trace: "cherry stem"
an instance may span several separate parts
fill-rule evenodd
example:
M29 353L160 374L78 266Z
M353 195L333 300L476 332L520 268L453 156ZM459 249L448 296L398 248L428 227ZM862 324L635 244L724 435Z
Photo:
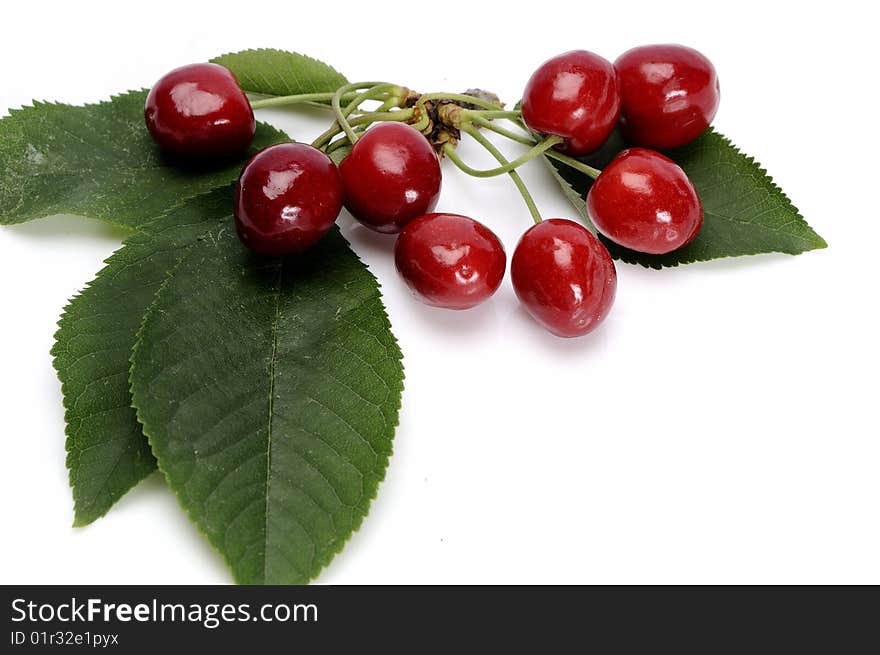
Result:
M344 147L348 147L351 145L347 137L343 137L334 141L330 143L326 146L325 151L328 154L336 150ZM366 129L356 129L355 132L359 135L357 136L361 136Z
M369 99L385 98L385 102L379 107L377 112L371 112L371 114L379 113L384 114L384 109L400 105L406 94L405 90L400 86L383 83L378 83L364 91L355 95L346 107L341 112L344 120L358 108L361 103ZM344 130L337 117L336 121L312 143L313 147L320 148L329 143L331 139ZM342 91L340 98L345 96L344 87L334 93L334 98ZM399 119L386 119L389 120L407 120L403 118ZM350 128L352 121L346 121ZM333 99L331 97L331 107Z
M360 115L353 119L347 121L351 128L358 126L365 126L375 122L384 121L389 121L404 122L410 120L414 113L412 109L383 112L371 112ZM316 148L320 149L327 145L335 136L343 131L341 127L335 122L332 126L313 141L311 145ZM350 141L350 137L347 133L344 138Z
M388 111L396 107L400 106L401 97L396 95L392 95L382 104L376 108L375 112L381 112Z
M492 177L510 172L545 152L562 141L562 138L557 136L550 136L532 147L529 151L513 161L508 161L503 165L492 169L482 170L472 168L464 162L454 150L447 153L449 157L461 170L470 175L476 177L485 178Z
M572 157L565 155L554 150L544 152L546 156L556 160L576 170L583 173L594 180L598 178L602 171L593 167L592 167Z
M503 118L512 119L519 119L522 114L518 111L494 110L467 110L471 114L477 114L488 119L499 119Z
M473 122L483 127L524 145L531 146L535 144L534 139L524 134L518 134L502 127L493 121L485 118L479 113L467 111L464 118Z
M518 134L499 126L489 119L486 119L482 113L468 111L466 115L466 118L479 125L512 140L522 144L531 146L535 144L535 141L527 136ZM582 173L595 180L601 174L601 170L590 166L575 158L563 154L555 150L548 150L542 153L547 157L554 159Z
M424 111L424 107L417 104L413 110L420 117L416 122L412 124L413 128L420 132L424 132L427 129L431 122L431 118L428 112Z
M352 144L356 142L358 137L354 132L347 118L358 106L363 101L377 97L394 88L400 88L395 85L381 82L358 82L345 85L336 90L331 100L331 105L336 116L336 122L346 134ZM367 89L358 95L343 110L341 106L342 97L346 92Z
M331 101L336 92L327 92L325 93L312 93L270 97L257 100L251 101L251 105L252 109L307 103L322 103ZM343 100L348 102L355 98L357 94L354 92L350 92L343 95Z
M541 222L541 218L540 213L526 185L516 170L510 169L508 173L513 181L527 206L533 219L536 224ZM505 157L493 144L472 125L466 124L461 127L461 131L467 133L485 148L503 166L510 164ZM447 155L454 150L451 144L447 143L443 148Z

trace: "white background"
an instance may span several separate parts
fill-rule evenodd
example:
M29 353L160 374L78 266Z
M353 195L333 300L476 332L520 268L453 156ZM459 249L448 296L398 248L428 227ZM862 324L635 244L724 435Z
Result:
M388 257L392 243L340 219L349 238L382 282L392 322L405 354L406 386L394 457L368 519L318 583L880 583L880 431L877 424L878 317L877 300L878 207L876 25L854 1L816 9L816 3L740 2L723 10L703 2L541 3L447 3L443 15L428 14L437 3L383 1L375 11L322 2L153 2L147 3L12 3L4 9L0 57L0 113L36 98L81 103L150 84L171 68L251 46L298 50L331 63L351 79L388 79L425 91L488 87L512 104L538 63L566 49L587 48L612 59L632 45L679 41L704 51L719 70L723 99L715 125L769 170L831 248L795 257L769 255L656 271L620 264L617 305L601 330L580 340L560 340L539 329L518 306L508 280L493 300L471 312L449 313L424 307L408 297ZM58 217L0 230L0 525L0 583L227 583L231 579L219 558L188 522L157 474L128 494L108 516L85 528L74 529L64 456L64 428L60 389L48 355L60 309L100 268L125 235L96 221ZM468 179L446 163L441 209L472 215L492 226L510 251L531 220L508 178ZM575 215L541 164L523 172L546 217ZM260 113L300 140L311 140L323 127L318 120L278 111ZM471 143L461 153L476 163L491 163Z

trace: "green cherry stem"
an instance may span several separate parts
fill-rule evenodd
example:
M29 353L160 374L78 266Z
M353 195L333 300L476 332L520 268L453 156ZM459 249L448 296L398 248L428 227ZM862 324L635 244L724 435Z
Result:
M360 115L353 119L347 121L349 125L352 129L358 126L365 126L375 122L384 121L390 121L405 122L411 119L413 115L413 109L400 110L384 112L371 112ZM341 127L334 123L332 127L317 137L311 144L314 148L323 149L335 136L343 131ZM349 136L347 133L344 138L349 140Z
M521 118L521 113L518 111L494 110L467 110L472 114L476 113L487 119L498 119L505 118L514 120Z
M386 100L379 108L380 113L394 100L393 106L399 106L406 93L405 89L396 85L384 83L377 83L360 93L356 94L345 108L340 110L344 120L359 107L361 103L367 100L381 98ZM311 144L315 147L320 148L327 144L335 136L343 131L337 114L337 120ZM336 114L339 103L337 103L337 107L333 107L333 98L340 94L340 99L346 95L345 88L355 86L357 89L370 83L357 83L344 86L337 90L331 99L331 106ZM347 124L351 127L351 120Z
M526 185L516 170L509 170L508 173L513 181L527 206L533 219L536 224L541 222L541 218L540 213ZM461 128L462 131L468 134L484 147L503 166L509 163L503 154L483 135L472 125L465 124ZM447 155L454 148L449 144L445 144L444 149Z
M326 146L325 151L328 154L340 148L347 147L351 145L347 137L343 137L334 141L333 141ZM365 130L361 129L356 129L355 131L360 138Z
M424 111L424 107L417 104L413 110L420 118L411 126L419 132L424 132L432 122L428 112Z
M568 166L585 174L595 181L601 173L601 170L592 167L576 159L558 152L559 151L551 150L544 153L546 156L556 160Z
M493 121L485 118L477 112L465 111L465 120L469 120L481 126L507 138L527 146L534 146L535 140L524 134L519 134L502 127Z
M392 95L383 103L378 107L376 108L375 112L384 112L400 106L401 97Z
M394 106L399 106L406 93L403 88L395 85L380 83L360 93L355 94L350 102L342 111L343 115L347 117L357 109L361 103L369 99L388 97L380 109L384 108L391 100L395 100ZM331 139L342 131L341 125L336 121L312 143L313 147L320 148L327 144ZM347 94L343 92L342 97L346 97ZM333 93L334 97L338 91ZM349 121L350 126L353 121Z
M331 101L336 92L327 92L325 93L312 93L282 96L277 96L251 101L251 108L256 109L306 103L319 103ZM343 95L342 101L349 102L358 95L353 91Z
M382 112L373 112L363 114L349 121L352 126L363 125L381 121L391 121L404 122L409 120L413 115L412 109L401 110Z
M562 141L562 138L557 136L550 136L532 147L529 151L513 161L508 161L501 166L492 169L482 170L472 168L463 161L455 151L451 149L446 151L448 156L461 170L470 175L476 177L485 178L492 177L510 172L545 152Z
M524 145L533 146L536 142L527 136L516 133L497 125L491 120L485 118L481 113L468 111L466 115L467 119L485 128ZM601 174L601 170L592 167L576 159L553 150L547 150L543 154L587 175L592 179L596 179Z
M312 147L319 149L321 149L325 146L338 134L342 131L337 122L334 122L327 130L320 135L311 143Z
M354 132L347 118L361 102L389 90L396 86L381 82L357 82L341 86L331 98L331 105L336 116L336 121L353 145L357 140L357 136ZM367 89L350 102L343 111L341 105L342 97L346 92L360 90Z

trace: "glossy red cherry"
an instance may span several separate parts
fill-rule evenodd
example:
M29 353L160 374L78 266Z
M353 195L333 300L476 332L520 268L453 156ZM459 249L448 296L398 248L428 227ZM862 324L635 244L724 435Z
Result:
M254 138L256 125L252 109L234 74L226 68L217 64L201 63L175 69L160 79L149 92L145 106L146 124L153 138L163 150L171 154L189 158L232 157L244 154Z
M426 304L449 309L468 309L488 299L500 287L506 266L505 250L498 237L484 225L468 217L455 214L435 213L418 217L407 224L401 232L395 245L395 261L398 272L416 296Z
M621 152L602 172L592 185L586 199L590 219L601 233L616 243L632 250L653 254L664 254L680 248L694 239L702 226L703 212L701 200L686 173L674 162L656 151L639 148L632 148Z
M564 53L545 62L533 73L524 90L522 105L522 117L527 126L534 131L546 134L553 134L566 138L560 149L574 156L586 155L600 148L615 126L620 110L619 86L616 73L611 63L594 53L579 50Z
M511 277L516 294L532 317L552 333L562 337L574 337L584 335L595 329L606 317L613 303L616 291L616 271L612 258L603 244L582 225L566 219L548 219L532 227L522 236L513 254L511 265Z
M439 194L442 180L438 157L425 137L415 129L402 123L388 122L374 126L359 139L339 167L345 188L346 206L353 216L367 227L382 233L398 233L410 220L434 210Z
M296 143L282 143L265 148L253 156L244 167L235 189L234 208L235 225L241 241L252 250L265 256L279 256L301 252L315 243L330 229L342 209L343 195L342 182L337 168L326 154L308 145Z
M697 50L680 45L648 45L629 50L616 60L615 67L620 78L622 103L620 123L625 136L634 145L663 150L682 146L692 141L705 131L715 116L720 100L719 82L713 64Z

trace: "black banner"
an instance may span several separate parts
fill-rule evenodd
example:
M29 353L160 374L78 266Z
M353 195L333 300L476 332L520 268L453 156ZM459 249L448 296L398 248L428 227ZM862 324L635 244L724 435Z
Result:
M199 653L222 653L245 649L257 652L314 648L323 653L341 652L343 648L361 648L368 652L535 652L540 653L579 652L601 647L601 652L654 652L659 648L707 653L732 649L741 652L792 652L794 648L823 652L876 652L876 622L880 593L873 587L512 587L412 586L382 587L221 587L21 586L1 588L5 631L0 640L0 652L68 652L82 650L134 653L199 647Z

